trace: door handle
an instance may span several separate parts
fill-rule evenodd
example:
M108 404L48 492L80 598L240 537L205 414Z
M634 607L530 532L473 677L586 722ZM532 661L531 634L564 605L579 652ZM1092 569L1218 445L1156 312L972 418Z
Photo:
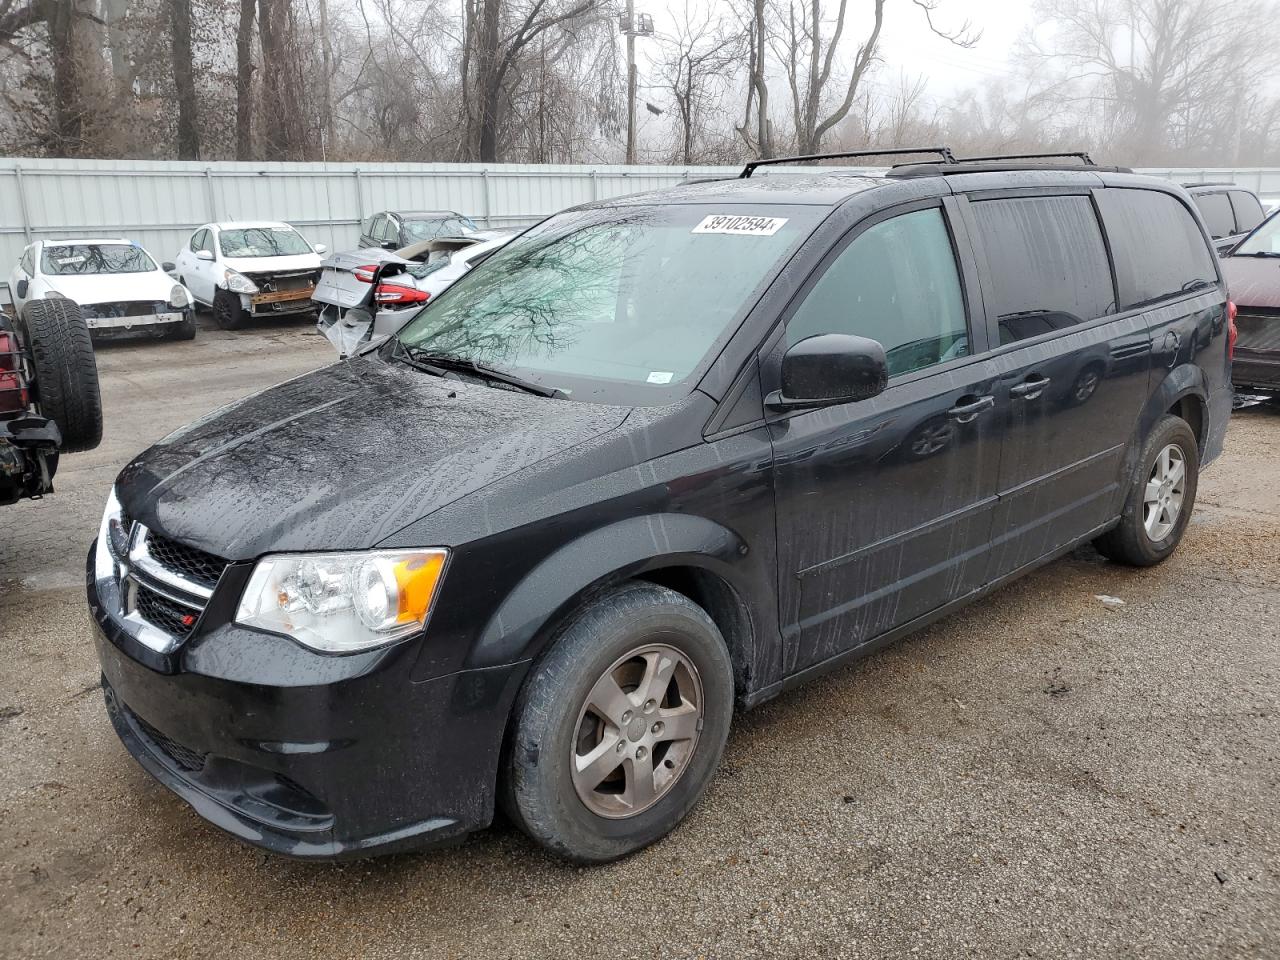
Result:
M1041 396L1050 382L1050 378L1041 376L1033 379L1029 379L1011 388L1009 393L1013 397L1028 400L1033 400Z
M948 416L960 423L969 423L986 410L995 406L995 396L984 396L971 399L967 402L958 404L947 411ZM969 399L961 397L962 400Z

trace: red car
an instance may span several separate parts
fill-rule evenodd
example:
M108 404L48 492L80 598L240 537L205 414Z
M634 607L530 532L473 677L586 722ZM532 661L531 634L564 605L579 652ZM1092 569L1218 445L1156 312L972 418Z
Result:
M1273 213L1223 259L1223 269L1232 299L1238 310L1237 322L1238 335L1232 369L1232 384L1238 392L1280 397L1280 211Z

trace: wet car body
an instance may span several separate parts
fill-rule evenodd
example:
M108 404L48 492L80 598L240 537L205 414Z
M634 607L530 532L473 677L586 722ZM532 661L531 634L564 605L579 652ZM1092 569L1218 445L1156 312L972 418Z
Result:
M145 767L212 821L249 842L298 857L342 858L450 840L490 823L511 706L524 679L568 612L613 585L636 578L672 587L707 609L730 644L737 703L747 708L921 627L1114 526L1143 437L1171 409L1193 420L1206 464L1220 453L1229 411L1226 300L1219 282L1055 331L1002 345L1000 319L985 303L978 278L990 255L970 206L985 198L1100 197L1129 186L1188 202L1166 183L1104 171L965 172L943 177L927 170L891 178L824 176L705 183L584 208L584 215L644 215L648 204L797 221L804 236L683 382L544 398L463 378L431 377L394 360L394 342L249 398L168 438L127 465L115 487L127 521L119 544L99 538L88 559L88 591L110 713L123 742ZM774 406L786 326L843 245L882 220L921 210L950 224L968 324L968 354L896 376L875 400L813 410L779 410ZM235 625L236 607L259 557L279 552L412 548L429 544L451 551L426 630L403 642L364 653L322 657L285 637ZM192 618L176 635L129 607L128 591L173 594L172 571L211 559L204 596L180 595L173 609ZM947 437L920 446L918 428L942 417L958 424ZM1102 371L1085 395L1060 391L1101 356ZM1053 389L1023 390L1047 364ZM149 539L175 561L151 565Z
M1232 369L1232 382L1241 393L1280 396L1280 252L1273 255L1232 254L1224 259L1223 268L1233 300L1237 307L1237 327L1239 332ZM1255 232L1254 237L1280 226L1280 214L1274 213ZM1246 249L1247 241L1239 246Z

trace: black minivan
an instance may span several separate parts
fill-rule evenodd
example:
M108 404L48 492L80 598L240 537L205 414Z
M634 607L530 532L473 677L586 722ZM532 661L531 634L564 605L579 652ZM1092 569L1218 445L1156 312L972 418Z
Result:
M1233 320L1213 247L1184 189L1165 182L1083 162L957 161L946 152L938 162L903 164L878 177L817 170L701 183L579 207L548 218L495 253L381 345L217 411L143 452L119 474L88 562L88 593L108 712L125 746L146 769L219 827L266 849L307 859L359 856L442 842L489 825L498 805L537 842L575 862L607 862L663 837L691 810L716 770L733 715L914 630L1085 542L1122 564L1154 565L1175 550L1193 509L1199 470L1221 452L1229 414Z

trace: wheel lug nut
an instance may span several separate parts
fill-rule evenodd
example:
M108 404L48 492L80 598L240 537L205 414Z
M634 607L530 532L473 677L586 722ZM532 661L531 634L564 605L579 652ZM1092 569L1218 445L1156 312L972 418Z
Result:
M643 709L645 713L651 713L655 709L656 705L656 701L652 699L648 699L644 704Z
M617 745L616 752L620 754L624 753L626 748L626 740L620 740Z
M653 724L652 729L652 733L655 735L660 735L664 729L664 725L662 721L658 721Z
M622 714L621 721L623 725L630 723L633 717L632 711L628 710Z
M646 757L648 752L647 748L643 746L636 747L635 755L637 759L642 760Z

